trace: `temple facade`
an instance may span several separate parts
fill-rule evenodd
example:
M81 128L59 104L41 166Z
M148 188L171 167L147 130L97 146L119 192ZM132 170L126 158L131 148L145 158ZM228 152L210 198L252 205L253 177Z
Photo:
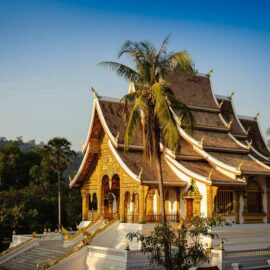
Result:
M187 79L179 74L175 74L168 79L172 89L177 97L189 107L195 119L192 135L188 134L180 125L178 128L181 139L181 149L176 152L162 146L162 167L165 190L165 203L167 220L171 222L179 222L186 217L197 215L209 217L215 213L223 214L231 220L238 224L249 223L270 223L270 152L262 136L257 117L238 116L235 111L231 97L217 96L213 93L209 76L199 74ZM115 98L99 97L95 94L90 125L86 141L83 147L84 158L76 175L70 183L70 188L80 188L82 197L82 220L93 220L100 216L108 219L117 218L122 222L132 222L136 223L157 222L161 219L160 210L158 185L155 167L143 158L142 135L139 125L133 142L128 151L124 151L124 136L128 118L124 117L123 112L124 104Z

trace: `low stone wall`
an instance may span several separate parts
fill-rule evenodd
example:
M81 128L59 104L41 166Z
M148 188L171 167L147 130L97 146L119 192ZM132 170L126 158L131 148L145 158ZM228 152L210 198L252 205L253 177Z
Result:
M265 249L244 250L234 251L216 250L212 250L212 257L211 264L217 266L221 270L228 270L249 269L270 268L270 247Z
M89 247L84 247L77 252L69 256L65 259L61 261L55 265L49 268L51 270L72 270L76 269L81 270L86 270L90 269L87 264L88 248Z
M111 248L107 248L95 246L89 246L88 248L87 265L89 270L100 270L98 269L107 270L132 270L139 269L143 270L154 269L163 269L162 267L158 266L151 265L146 255L144 255L141 251L137 250L120 250Z

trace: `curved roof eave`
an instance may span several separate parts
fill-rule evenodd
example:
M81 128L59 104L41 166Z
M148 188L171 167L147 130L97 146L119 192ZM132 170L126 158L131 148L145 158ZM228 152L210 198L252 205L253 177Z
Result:
M192 144L194 151L195 151L205 159L209 161L210 163L215 165L216 166L228 171L236 175L240 175L241 173L241 171L234 167L224 163L218 160L210 155L205 151L203 150L203 146L196 140L190 136L179 126L178 125L178 129L179 131L181 136L188 142Z
M85 165L87 160L90 153L90 146L88 143L83 159L79 168L79 169L71 182L70 181L69 187L71 188L75 185L81 174Z
M96 97L94 94L94 97L93 101L91 117L88 130L87 136L84 144L83 145L82 149L82 153L85 153L87 149L90 139L91 134L92 132L93 126L95 115L96 107L95 109L96 105Z
M259 133L264 144L266 148L269 152L270 154L270 148L267 143L263 134L262 131L260 124L260 123L257 118L247 116L239 115L238 114L239 119L240 121L240 119L252 121L255 121L257 125L259 132Z
M270 172L270 167L262 162L260 161L256 158L250 154L248 156L258 164L265 168L269 170L269 174Z
M191 171L182 165L177 161L167 154L165 154L165 160L169 166L180 179L185 181L188 182L189 182L190 179L194 179L200 182L202 182L209 185L209 184L211 185L212 183L213 182L206 177Z
M90 141L90 139L93 127L95 115L97 113L98 115L103 128L106 133L115 146L117 146L118 145L116 141L116 139L111 132L106 122L101 109L98 98L95 94L94 97L92 112L92 116L91 118L87 136L86 141L83 147L82 151L84 154L86 150Z

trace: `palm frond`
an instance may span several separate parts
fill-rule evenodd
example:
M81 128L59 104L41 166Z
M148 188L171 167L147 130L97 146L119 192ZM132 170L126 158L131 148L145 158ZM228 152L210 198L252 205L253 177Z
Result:
M194 71L193 65L189 54L188 52L184 50L185 51L181 51L171 54L168 59L171 63L174 69L179 69L187 73L193 73Z
M115 62L109 61L103 61L105 62L100 62L99 65L109 68L115 71L120 76L130 81L139 82L141 79L141 77L139 73L133 69L123 64Z
M129 103L133 103L136 99L137 98L142 94L142 91L141 90L137 90L137 91L124 95L120 101L121 102Z
M136 100L133 107L129 117L129 119L125 133L124 141L125 149L126 151L132 142L135 134L135 129L139 123L141 118L141 113L144 109L145 111L146 103L144 98L141 94Z
M170 36L171 35L167 35L163 41L157 54L156 61L158 61L160 56L162 55L166 55L167 51L167 46L169 42Z
M187 106L182 102L178 99L176 97L173 93L173 95L167 94L166 96L169 101L170 107L177 117L181 119L182 126L189 134L193 134L192 133L194 122L194 118L191 112Z
M165 144L172 149L174 149L178 147L179 146L180 136L178 131L176 122L173 116L168 103L166 99L166 97L163 92L163 88L165 87L165 83L155 83L151 88L153 95L155 99L155 113L157 117L161 130L163 139Z

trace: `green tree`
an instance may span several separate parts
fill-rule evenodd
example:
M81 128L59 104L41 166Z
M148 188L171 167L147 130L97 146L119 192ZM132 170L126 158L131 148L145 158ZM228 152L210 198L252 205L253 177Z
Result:
M194 71L189 54L185 51L174 52L168 53L167 48L169 37L166 37L158 50L151 42L138 42L128 41L124 43L119 53L119 58L124 55L130 56L135 68L116 62L107 61L99 63L114 70L120 76L125 78L136 84L136 90L124 96L122 100L126 104L126 108L132 107L131 112L125 111L129 118L125 134L125 149L132 143L137 125L142 125L144 155L149 162L155 161L155 164L158 178L160 198L161 219L164 226L166 226L165 202L164 195L164 188L161 164L161 143L173 150L177 150L180 146L180 137L178 129L179 119L181 119L181 123L185 123L185 128L191 132L193 121L193 116L189 110L175 95L166 79L169 75L177 71L192 75ZM172 269L171 261L169 259L169 247L165 245L164 249L166 265L168 265L168 269Z
M134 69L123 64L109 61L99 63L102 65L111 68L119 75L135 83L136 85L136 91L125 95L122 100L126 103L127 107L131 105L132 109L129 115L129 119L125 134L125 143L126 149L131 144L138 125L142 124L144 154L147 159L155 162L158 177L160 197L162 222L166 225L163 179L161 165L161 153L160 144L162 143L174 150L178 149L180 138L175 114L182 119L182 123L185 123L185 127L190 131L192 127L193 119L191 112L182 102L177 99L165 78L177 70L190 74L194 72L189 54L185 51L181 51L174 53L167 53L167 46L169 37L166 37L162 43L160 48L156 49L152 43L146 42L138 42L128 41L124 43L119 53L119 58L124 55L128 55L136 67Z
M210 219L199 217L195 217L185 220L178 228L174 228L168 225L161 224L157 225L152 233L146 236L139 231L135 233L130 233L126 236L131 242L134 238L141 243L141 250L146 254L147 254L151 264L163 266L167 269L180 270L186 270L191 267L198 266L199 263L205 262L209 262L209 253L202 243L201 239L203 236L212 238L217 237L217 234L211 232L211 226L219 224L218 220ZM164 248L169 246L169 255L167 260L164 256Z
M76 153L72 150L71 149L71 144L67 139L60 137L56 137L48 141L47 145L44 146L45 155L51 163L51 167L57 172L57 176L58 196L58 230L62 229L61 228L61 177L63 172L68 168L72 161L72 159L75 155Z

